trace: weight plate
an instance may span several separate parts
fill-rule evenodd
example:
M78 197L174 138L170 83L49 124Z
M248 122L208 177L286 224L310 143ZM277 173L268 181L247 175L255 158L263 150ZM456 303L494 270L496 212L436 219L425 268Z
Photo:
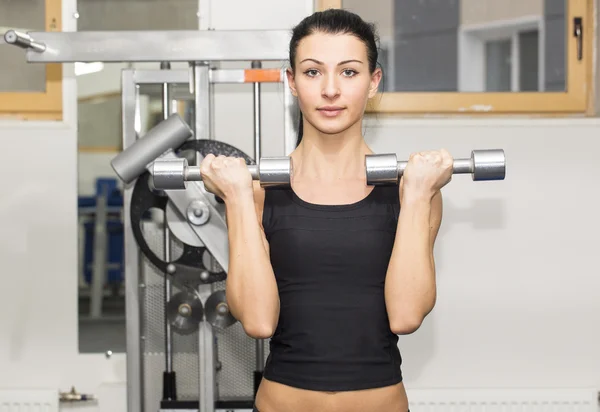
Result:
M187 244L182 238L183 250L180 257L167 263L152 251L144 237L141 223L147 216L152 207L163 211L166 218L168 214L167 210L168 198L164 191L151 190L151 176L149 172L145 172L137 180L134 186L131 199L130 216L132 231L135 239L143 255L163 274L170 273L172 280L182 287L193 287L198 283L211 283L225 280L227 274L223 271L211 272L211 276L200 276L208 271L203 262L203 255L207 249L203 246L195 246L199 243ZM191 156L196 152L204 156L208 154L242 157L249 164L253 164L253 160L247 155L233 146L226 143L213 140L191 140L186 142L175 151L178 155L188 157L189 164L195 164L195 156ZM168 273L167 269L172 269Z
M204 312L201 300L196 293L184 292L179 292L171 297L171 298L167 305L167 319L173 330L181 334L186 335L195 332L203 318Z
M229 310L225 296L225 291L221 290L211 294L205 303L205 310L206 320L215 327L220 329L224 329L232 325L237 322Z

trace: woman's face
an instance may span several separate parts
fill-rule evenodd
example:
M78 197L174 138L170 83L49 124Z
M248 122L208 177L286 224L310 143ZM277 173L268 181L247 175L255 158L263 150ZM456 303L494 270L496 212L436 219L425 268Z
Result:
M293 74L288 70L289 83L293 94L297 96L300 109L306 121L321 133L332 134L340 133L360 122L369 98L375 96L381 77L381 72L378 68L372 75L369 71L366 45L358 38L349 34L334 35L321 33L315 33L304 38L299 42L296 53L295 70Z

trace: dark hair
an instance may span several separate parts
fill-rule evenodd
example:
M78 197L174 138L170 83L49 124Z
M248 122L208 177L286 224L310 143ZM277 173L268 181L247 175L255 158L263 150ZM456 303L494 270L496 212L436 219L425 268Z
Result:
M330 34L350 34L355 36L364 43L367 48L367 54L370 74L374 72L377 66L378 58L378 35L374 24L366 22L358 15L347 10L339 9L328 9L328 10L316 12L305 18L297 25L293 29L289 49L289 59L291 68L294 73L295 61L298 44L305 37L318 32ZM303 134L303 117L300 112L297 145L301 142Z

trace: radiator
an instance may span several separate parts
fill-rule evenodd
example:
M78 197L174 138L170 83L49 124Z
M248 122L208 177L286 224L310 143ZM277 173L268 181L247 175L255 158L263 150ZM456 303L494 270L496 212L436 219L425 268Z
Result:
M59 412L59 394L57 390L33 389L0 389L0 412Z
M598 403L598 389L571 389L549 388L547 389L419 389L407 390L410 412L599 412Z

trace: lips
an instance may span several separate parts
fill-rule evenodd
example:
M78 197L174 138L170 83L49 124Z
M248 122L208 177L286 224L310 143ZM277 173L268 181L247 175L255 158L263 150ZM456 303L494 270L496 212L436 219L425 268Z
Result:
M332 117L336 116L344 110L344 108L343 107L335 106L326 106L318 108L318 111L322 114L328 117Z

